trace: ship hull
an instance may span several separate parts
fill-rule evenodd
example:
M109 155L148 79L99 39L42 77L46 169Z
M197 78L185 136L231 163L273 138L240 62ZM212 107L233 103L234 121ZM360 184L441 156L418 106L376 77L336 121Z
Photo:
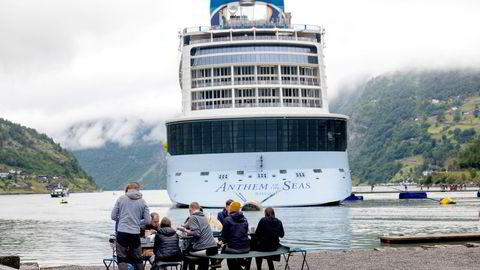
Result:
M351 179L347 152L334 152L324 151L320 152L267 152L210 154L167 156L167 189L171 200L179 205L187 205L195 200L205 207L223 207L226 200L231 199L244 203L255 201L266 207L295 207L337 204L351 194Z

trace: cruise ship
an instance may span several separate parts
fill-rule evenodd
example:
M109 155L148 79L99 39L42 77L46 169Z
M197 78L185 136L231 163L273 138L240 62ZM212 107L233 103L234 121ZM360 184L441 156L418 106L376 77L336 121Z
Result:
M347 152L347 116L329 113L324 58L324 29L320 26L291 24L291 13L285 12L283 0L236 0L211 0L210 7L211 25L186 28L179 32L181 57L179 67L179 78L182 95L182 112L180 116L167 122L167 188L170 199L182 207L196 200L204 207L223 207L226 200L231 199L244 203L255 202L264 206L280 207L334 205L339 203L351 194L351 178Z

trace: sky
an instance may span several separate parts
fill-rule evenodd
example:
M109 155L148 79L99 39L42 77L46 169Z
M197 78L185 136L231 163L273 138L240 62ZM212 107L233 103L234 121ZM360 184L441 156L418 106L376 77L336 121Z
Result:
M52 137L63 145L73 149L100 147L109 140L125 146L133 142L135 130L146 124L155 127L144 138L151 140L165 139L164 121L181 113L181 93L178 81L178 32L182 28L209 24L209 0L203 0L123 0L0 0L0 117L33 128ZM480 68L480 0L285 0L286 11L293 13L292 23L320 25L326 28L325 62L329 97L334 99L343 87L376 75L399 70L413 69Z

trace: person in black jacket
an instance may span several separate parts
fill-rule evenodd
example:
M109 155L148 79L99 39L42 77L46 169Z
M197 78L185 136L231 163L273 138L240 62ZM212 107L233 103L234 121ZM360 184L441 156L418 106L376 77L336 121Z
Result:
M239 202L231 202L229 209L229 216L225 218L225 220L221 235L221 239L222 238L225 245L222 253L235 254L248 253L250 250L250 242L248 236L248 227L249 229L248 221L240 210L241 206ZM247 260L227 259L228 269L231 270L237 270L242 269L240 265L250 263L251 260Z
M175 262L182 261L183 257L179 245L179 238L175 230L171 226L171 222L166 216L161 220L159 229L156 234L154 244L155 266L157 262Z
M229 205L234 201L230 199L226 201L226 206L222 211L217 214L217 218L222 225L223 227L225 220L225 218L228 217L229 213Z
M277 250L280 246L280 242L279 238L284 237L284 231L282 223L279 219L275 218L275 213L273 208L269 207L265 209L265 216L260 220L255 232L255 249L259 251L273 251ZM277 256L269 256L271 257L266 257L269 269L270 270L274 270L273 260L279 261L281 257ZM257 269L261 270L261 268L263 257L257 257L256 260Z

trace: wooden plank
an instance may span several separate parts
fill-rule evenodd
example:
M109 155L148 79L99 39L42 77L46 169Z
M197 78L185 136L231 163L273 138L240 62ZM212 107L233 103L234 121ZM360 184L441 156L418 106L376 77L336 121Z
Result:
M480 240L480 233L463 233L459 234L443 234L421 235L399 236L383 236L379 237L382 243L391 244L412 244L416 243L439 242L457 242L472 241L476 241Z

